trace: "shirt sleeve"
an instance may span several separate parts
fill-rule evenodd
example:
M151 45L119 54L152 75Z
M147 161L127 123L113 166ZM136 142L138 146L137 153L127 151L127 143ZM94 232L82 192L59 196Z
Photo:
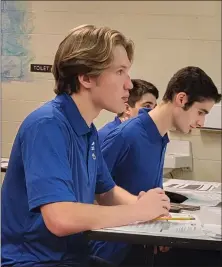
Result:
M114 178L118 167L121 163L123 161L124 161L128 154L130 149L130 143L126 142L125 139L122 135L122 133L117 130L114 130L107 136L101 146L102 154L105 161L107 165L108 169L112 176Z
M108 169L101 152L101 150L99 147L98 156L99 154L98 167L97 173L96 190L95 194L101 194L107 192L112 189L115 185L115 183Z
M54 119L44 119L39 122L35 123L24 131L21 137L22 160L23 158L25 177L29 208L30 210L39 211L39 207L45 204L56 202L61 202L65 201L70 202L76 202L76 197L73 188L72 173L68 157L68 140L69 136L58 122Z
M161 188L163 188L163 181L164 167L165 155L167 146L165 144L165 148L164 146L161 157L160 170L159 176L158 178L158 182L157 186Z
M158 185L158 187L163 189L163 166L161 166L161 171L158 183L157 187Z

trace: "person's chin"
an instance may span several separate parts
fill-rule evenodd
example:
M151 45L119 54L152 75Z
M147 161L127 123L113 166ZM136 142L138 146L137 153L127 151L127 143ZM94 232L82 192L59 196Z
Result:
M191 129L190 128L188 129L177 128L177 132L178 131L183 134L187 134L190 133Z
M117 105L119 106L115 105L117 106L112 105L114 106L110 107L109 111L115 113L119 114L125 112L125 105Z

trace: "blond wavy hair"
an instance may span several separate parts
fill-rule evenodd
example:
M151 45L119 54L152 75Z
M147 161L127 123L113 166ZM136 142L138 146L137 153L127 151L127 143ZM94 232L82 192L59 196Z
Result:
M80 88L78 77L78 75L85 74L96 76L100 75L103 71L109 67L113 59L113 50L115 46L122 45L126 50L128 58L132 63L134 52L134 46L132 41L126 38L123 34L116 30L111 29L108 27L97 27L93 25L82 25L71 30L70 32L60 44L56 53L52 70L55 80L55 88L54 90L56 94L61 94L65 92L69 94L77 93Z

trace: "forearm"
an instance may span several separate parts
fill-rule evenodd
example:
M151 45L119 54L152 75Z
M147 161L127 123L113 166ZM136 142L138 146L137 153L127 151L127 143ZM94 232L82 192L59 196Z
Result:
M118 186L115 186L113 189L103 194L97 195L96 198L97 202L101 205L109 206L118 205L126 205L135 203L137 200L137 196L131 194L122 188Z
M60 202L46 205L41 208L42 213L44 221L48 229L54 234L58 236L64 236L88 230L93 230L102 228L109 227L124 225L134 222L138 219L138 213L136 217L135 204L129 205L121 205L109 207L105 206L85 204L68 202Z
M107 206L69 202L60 202L48 204L41 207L40 208L44 222L49 231L58 236L64 236L73 234L88 230L92 230L110 227L125 225L138 221L149 221L161 216L169 216L170 204L169 198L165 195L163 190L158 187L140 195L137 200L132 204L125 205Z

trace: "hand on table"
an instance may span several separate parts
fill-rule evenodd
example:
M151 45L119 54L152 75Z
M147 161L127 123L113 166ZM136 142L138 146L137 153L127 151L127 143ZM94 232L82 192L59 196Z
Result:
M165 194L163 189L159 188L155 188L148 191L147 192L143 192L143 191L139 193L138 198L137 204L138 210L141 214L142 218L140 219L143 221L150 221L162 216L169 216L170 205L170 201L166 194Z
M162 246L157 247L159 246L155 246L154 249L154 253L155 255L159 252L157 251L162 252L164 253L169 251L170 249L170 247Z
M163 252L168 252L170 249L170 247L162 246L157 247L159 246L155 246L154 249L154 254L156 254L159 252L157 251L161 252L165 253ZM142 191L141 191L138 196L138 200L144 196L145 193L146 195L146 192Z

